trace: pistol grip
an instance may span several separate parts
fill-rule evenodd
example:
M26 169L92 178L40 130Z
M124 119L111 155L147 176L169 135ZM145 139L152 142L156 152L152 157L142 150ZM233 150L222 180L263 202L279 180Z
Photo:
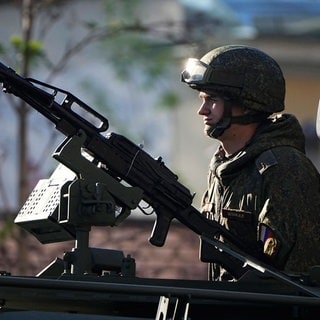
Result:
M149 241L152 245L160 247L164 244L166 239L171 222L173 218L174 217L170 214L166 213L162 214L157 214L157 219L155 220L153 228Z

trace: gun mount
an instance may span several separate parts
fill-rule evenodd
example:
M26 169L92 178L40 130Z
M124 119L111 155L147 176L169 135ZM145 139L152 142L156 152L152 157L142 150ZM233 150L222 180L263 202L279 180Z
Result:
M52 155L60 163L49 179L40 180L15 219L15 223L34 235L42 243L75 240L75 246L73 250L64 254L63 259L56 259L35 277L14 277L4 271L0 276L1 319L36 319L46 317L50 319L101 319L210 319L214 316L231 319L267 319L271 317L284 319L318 319L320 308L320 270L315 266L308 275L290 275L281 273L265 264L257 257L252 257L235 237L217 223L205 219L192 205L192 196L189 190L178 182L178 177L165 166L161 158L154 159L140 148L124 137L113 133L106 137L100 134L108 129L108 120L68 92L31 79L25 79L0 63L0 79L6 92L14 94L25 101L54 123L59 130L67 137ZM237 282L223 283L213 283L208 281L165 279L143 279L135 277L135 262L130 256L126 256L120 251L89 247L89 233L92 226L117 226L138 207L141 200L146 201L154 210L157 217L150 239L151 243L157 246L163 245L172 219L176 219L200 236L202 241L201 260L212 259L204 247L209 246L214 258L231 270L234 258L249 268ZM226 246L215 239L221 233L231 244ZM66 95L61 103L55 101L58 93ZM39 88L38 84L54 91L49 93Z
M84 132L79 132L79 134L66 139L56 150L52 156L60 162L60 164L50 178L39 182L16 217L15 223L34 235L42 243L50 243L75 239L76 246L73 251L64 254L64 273L81 274L90 274L95 270L98 274L102 274L103 268L114 269L117 265L122 271L129 268L123 268L121 263L114 265L113 261L125 261L123 254L109 251L106 255L103 249L89 248L89 233L92 226L112 226L119 225L138 205L141 200L143 191L136 187L125 186L115 181L107 172L100 169L87 154L83 152L82 145L86 137ZM108 255L112 254L113 258L108 262ZM49 268L56 270L56 265ZM57 259L56 263L61 262ZM45 272L48 273L48 267Z

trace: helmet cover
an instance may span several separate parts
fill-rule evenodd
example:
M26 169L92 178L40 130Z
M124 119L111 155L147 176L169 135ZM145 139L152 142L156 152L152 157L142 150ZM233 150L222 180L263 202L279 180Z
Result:
M186 83L192 88L209 93L214 92L222 94L230 98L240 101L246 108L261 112L265 112L272 113L284 110L285 87L285 82L281 68L274 59L262 51L252 47L240 45L228 45L211 50L200 59L189 59L186 68L182 73L182 81Z

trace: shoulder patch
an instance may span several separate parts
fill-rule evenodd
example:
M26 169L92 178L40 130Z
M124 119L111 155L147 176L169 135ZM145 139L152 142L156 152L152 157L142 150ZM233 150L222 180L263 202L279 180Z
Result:
M268 149L270 150L265 151L258 156L255 161L256 166L260 174L262 174L269 168L277 164L278 163L272 151L272 150Z
M263 253L270 257L275 256L279 249L280 243L277 238L276 238L272 229L266 225L264 224L260 224L259 229L259 240L262 242L263 246Z

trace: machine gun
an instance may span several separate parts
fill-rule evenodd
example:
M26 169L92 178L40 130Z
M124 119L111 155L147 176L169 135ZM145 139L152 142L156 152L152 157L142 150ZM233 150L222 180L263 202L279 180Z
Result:
M117 204L125 210L121 215L122 217L137 206L140 200L144 200L154 211L157 217L149 241L156 246L163 246L172 220L176 219L199 235L215 236L222 235L237 247L241 247L241 243L227 230L215 221L211 221L202 216L200 212L192 206L193 196L187 188L178 181L178 177L166 166L161 157L155 159L124 136L114 133L105 134L109 126L107 119L69 92L31 78L25 78L19 75L12 69L0 63L0 80L3 84L3 91L14 95L22 99L48 119L55 125L56 129L67 137L53 156L80 177L84 175L88 178L94 171L99 170L93 178L103 175L105 179L103 184ZM76 159L81 159L82 164L88 161L80 154L84 149L93 159L88 170L88 164L75 168ZM119 189L123 181L131 187L131 196L121 191L115 193L114 189ZM68 148L74 148L69 156L61 155ZM83 174L84 166L88 172Z

